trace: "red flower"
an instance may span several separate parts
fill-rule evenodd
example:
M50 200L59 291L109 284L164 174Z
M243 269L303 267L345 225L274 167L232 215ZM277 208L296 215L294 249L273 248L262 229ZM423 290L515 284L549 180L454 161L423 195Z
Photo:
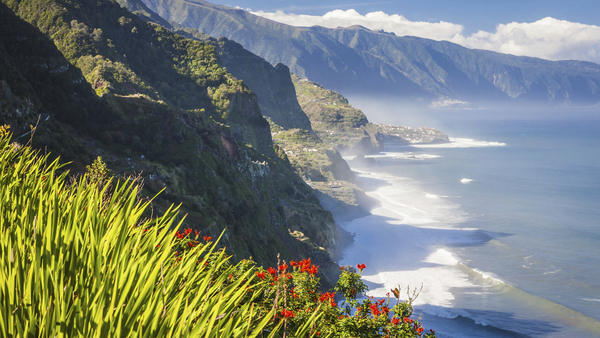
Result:
M311 274L317 274L318 270L318 267L313 265L309 270L308 268L308 272Z
M397 318L393 318L391 322L393 325L396 325L401 321Z
M329 299L333 299L335 296L336 295L332 292L326 292L325 294L321 294L319 298L319 301L325 301Z
M204 236L203 238L205 242L207 242L211 241L213 237L209 236Z
M309 258L307 259L305 259L297 263L297 266L299 266L301 272L307 272L310 270L311 266L311 259Z
M371 311L373 315L373 316L377 316L381 313L380 312L376 303L374 303L370 305Z
M261 279L264 279L266 276L267 275L263 272L256 272L257 277Z
M298 263L296 261L292 260L291 259L290 264L292 267L298 266L297 265Z
M184 231L185 235L187 235L192 232L192 229L190 228L188 228Z
M288 265L284 263L285 264L282 264L279 266L279 270L283 272L284 271L288 268Z
M389 312L390 311L389 308L384 306L384 307L381 308L381 311L382 313L387 315Z
M199 232L196 230L194 230L195 234L196 239L199 235Z
M287 318L292 318L296 315L292 312L294 311L291 311L284 309L281 311L281 315Z
M190 241L187 243L189 248L193 248L194 247L194 243L193 243Z
M363 264L358 264L356 265L357 267L360 271L361 273L362 271L362 270L366 268L366 266L363 262Z
M337 305L337 303L332 299L328 300L330 301L330 305L333 307L336 307Z
M274 275L277 273L277 270L273 269L275 268L269 267L269 269L267 271L269 274Z

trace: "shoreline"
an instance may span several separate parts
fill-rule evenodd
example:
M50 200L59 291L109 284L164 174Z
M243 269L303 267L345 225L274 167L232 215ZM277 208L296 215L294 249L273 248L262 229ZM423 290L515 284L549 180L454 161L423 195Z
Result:
M383 166L359 166L348 160L364 187L366 195L378 201L377 206L366 215L342 221L334 214L339 226L353 235L354 241L341 250L342 258L336 263L343 265L367 264L362 278L369 287L367 295L384 298L391 287L396 287L399 282L405 296L408 285L412 288L424 285L423 291L414 304L417 315L422 315L427 326L447 336L458 337L476 335L491 337L538 335L545 331L548 337L564 336L579 331L587 333L596 332L597 327L592 318L546 299L505 283L494 275L468 267L468 261L462 262L454 252L462 247L489 245L494 239L493 234L483 230L463 227L464 218L460 217L461 207L452 196L439 196L429 193L422 188L421 182L408 178L403 178L401 174L386 174ZM385 162L395 158L402 161L436 158L427 154L424 149L409 146L368 156ZM456 139L463 147L502 146L502 143L477 141L470 139ZM522 329L510 325L511 321L517 318L519 322L533 324L530 329ZM507 310L495 319L494 310L486 302L498 302L498 308ZM405 156L412 149L420 158L413 158ZM547 320L557 324L552 327L544 326ZM460 325L470 325L463 333ZM474 306L465 308L465 304L474 302ZM457 148L447 144L444 148ZM440 146L430 145L423 148Z

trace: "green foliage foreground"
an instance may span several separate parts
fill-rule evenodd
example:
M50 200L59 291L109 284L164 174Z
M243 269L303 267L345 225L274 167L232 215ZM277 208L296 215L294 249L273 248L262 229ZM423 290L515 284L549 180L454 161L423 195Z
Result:
M360 279L360 274L344 271L334 290L346 297L342 307L337 306L333 292L318 294L317 268L308 260L280 264L276 269L257 268L252 261L246 260L231 265L224 249L217 249L210 236L199 240L199 233L188 229L180 233L176 207L172 207L162 216L149 219L142 217L151 202L139 200L135 180L103 181L86 174L76 180L68 180L67 172L57 173L62 167L57 160L52 162L29 147L9 143L10 135L3 135L0 140L0 335L4 337L324 337L434 337L433 332L424 334L420 323L408 318L413 313L410 303L400 302L396 289L397 305L389 309L389 301L367 298L358 302L357 295L367 289ZM357 266L362 273L365 264Z
M198 245L185 253L190 259L183 261L175 259L176 251L171 250L178 239L169 229L176 227L174 223L177 208L171 208L163 216L152 219L142 219L142 214L150 203L137 201L137 188L133 182L116 182L99 190L97 182L90 181L86 175L70 185L66 182L67 173L55 173L61 166L55 161L46 165L46 157L38 156L31 148L12 146L5 137L0 140L0 232L0 332L2 337L126 337L130 336L149 337L222 337L255 336L261 332L270 316L264 314L260 317L252 307L251 299L260 292L260 285L250 285L248 275L231 282L227 278L237 267L229 264L223 251L215 251L214 245Z

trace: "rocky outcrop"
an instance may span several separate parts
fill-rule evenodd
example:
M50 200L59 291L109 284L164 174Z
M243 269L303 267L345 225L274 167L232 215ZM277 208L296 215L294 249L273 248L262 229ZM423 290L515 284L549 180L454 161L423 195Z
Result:
M348 144L341 143L343 144L338 145L338 149L341 153L345 155L370 154L375 154L383 151L385 143L383 135L376 131L364 129L363 132L363 136L358 138L358 141L352 142L348 142Z
M236 42L220 37L216 42L222 65L233 75L238 78L244 80L245 84L256 94L262 115L269 118L278 125L286 129L298 128L312 131L311 124L308 118L298 103L294 87L290 77L290 72L288 67L280 63L273 66L262 58L249 52Z

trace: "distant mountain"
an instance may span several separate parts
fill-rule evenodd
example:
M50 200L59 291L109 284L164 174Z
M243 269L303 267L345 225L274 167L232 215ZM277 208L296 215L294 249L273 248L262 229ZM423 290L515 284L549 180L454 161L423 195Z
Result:
M600 65L579 61L551 61L527 57L520 57L481 50L468 49L453 43L373 31L360 26L333 29L318 27L303 28L286 25L253 15L243 10L211 4L201 0L144 0L145 4L164 18L201 31L215 37L224 36L241 44L247 49L274 64L280 62L288 66L292 72L341 93L350 98L356 95L389 96L402 97L431 107L441 107L450 105L477 106L501 103L507 105L520 105L529 104L587 106L600 103Z

